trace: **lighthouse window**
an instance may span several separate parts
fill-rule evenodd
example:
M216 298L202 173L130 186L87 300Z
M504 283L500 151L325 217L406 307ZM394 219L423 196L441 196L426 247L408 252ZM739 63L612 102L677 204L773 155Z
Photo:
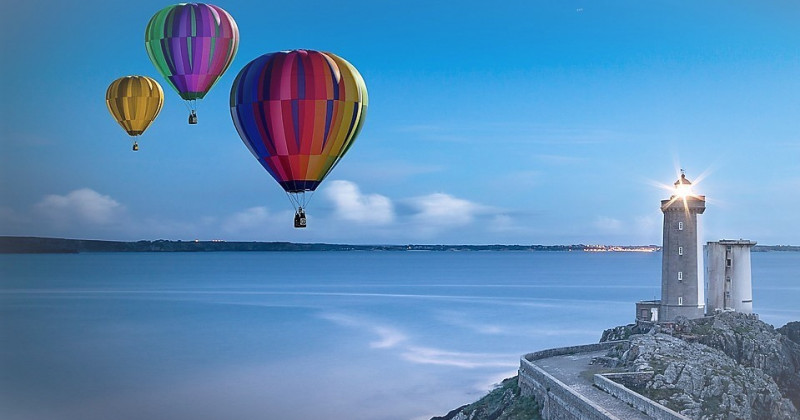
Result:
M681 305L683 305L683 301L682 297L678 297L678 303L679 307Z
M728 267L732 267L732 260L733 259L729 258L727 259L726 260L726 266Z
M678 230L683 230L683 222L678 222Z
M682 271L679 271L677 274L678 280L681 281L683 280L683 275Z
M681 246L679 247L678 248L678 255L683 255L683 247Z

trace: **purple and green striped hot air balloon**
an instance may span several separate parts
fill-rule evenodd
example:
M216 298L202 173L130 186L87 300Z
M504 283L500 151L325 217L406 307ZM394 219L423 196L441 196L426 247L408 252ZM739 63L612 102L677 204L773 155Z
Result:
M148 55L157 69L187 104L190 111L189 124L196 124L196 101L204 97L230 65L238 49L239 35L236 23L228 12L215 5L200 3L182 3L166 7L155 14L148 23L145 34L145 44Z

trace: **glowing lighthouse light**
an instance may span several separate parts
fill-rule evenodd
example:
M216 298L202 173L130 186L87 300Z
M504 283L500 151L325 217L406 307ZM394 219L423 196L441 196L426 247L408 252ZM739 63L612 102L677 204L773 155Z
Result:
M681 177L675 183L675 195L679 197L684 199L687 197L694 195L691 182L687 179L683 170L681 170Z

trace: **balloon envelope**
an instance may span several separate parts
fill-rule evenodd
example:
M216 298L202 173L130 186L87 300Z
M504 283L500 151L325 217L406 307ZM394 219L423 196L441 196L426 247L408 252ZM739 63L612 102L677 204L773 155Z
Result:
M137 136L142 134L154 120L162 109L164 98L162 87L153 79L145 76L125 76L113 81L108 88L106 94L106 103L109 111L115 119L130 136Z
M308 50L293 50L266 54L253 60L240 71L232 86L230 100L232 120L244 143L260 163L288 193L299 193L313 191L350 148L363 125L368 103L368 97L365 82L355 67L345 60L331 53Z
M218 6L200 3L183 3L166 7L155 14L148 23L145 34L146 50L153 64L184 100L202 99L230 65L237 51L239 38L238 28L231 15Z

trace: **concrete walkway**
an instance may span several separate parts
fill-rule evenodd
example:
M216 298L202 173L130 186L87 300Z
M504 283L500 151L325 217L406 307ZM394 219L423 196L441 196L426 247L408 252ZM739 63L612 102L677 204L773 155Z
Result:
M591 358L605 355L606 350L550 357L531 362L575 391L620 419L629 420L639 419L644 420L649 420L651 417L593 386L591 373L597 369L594 365L590 365Z

